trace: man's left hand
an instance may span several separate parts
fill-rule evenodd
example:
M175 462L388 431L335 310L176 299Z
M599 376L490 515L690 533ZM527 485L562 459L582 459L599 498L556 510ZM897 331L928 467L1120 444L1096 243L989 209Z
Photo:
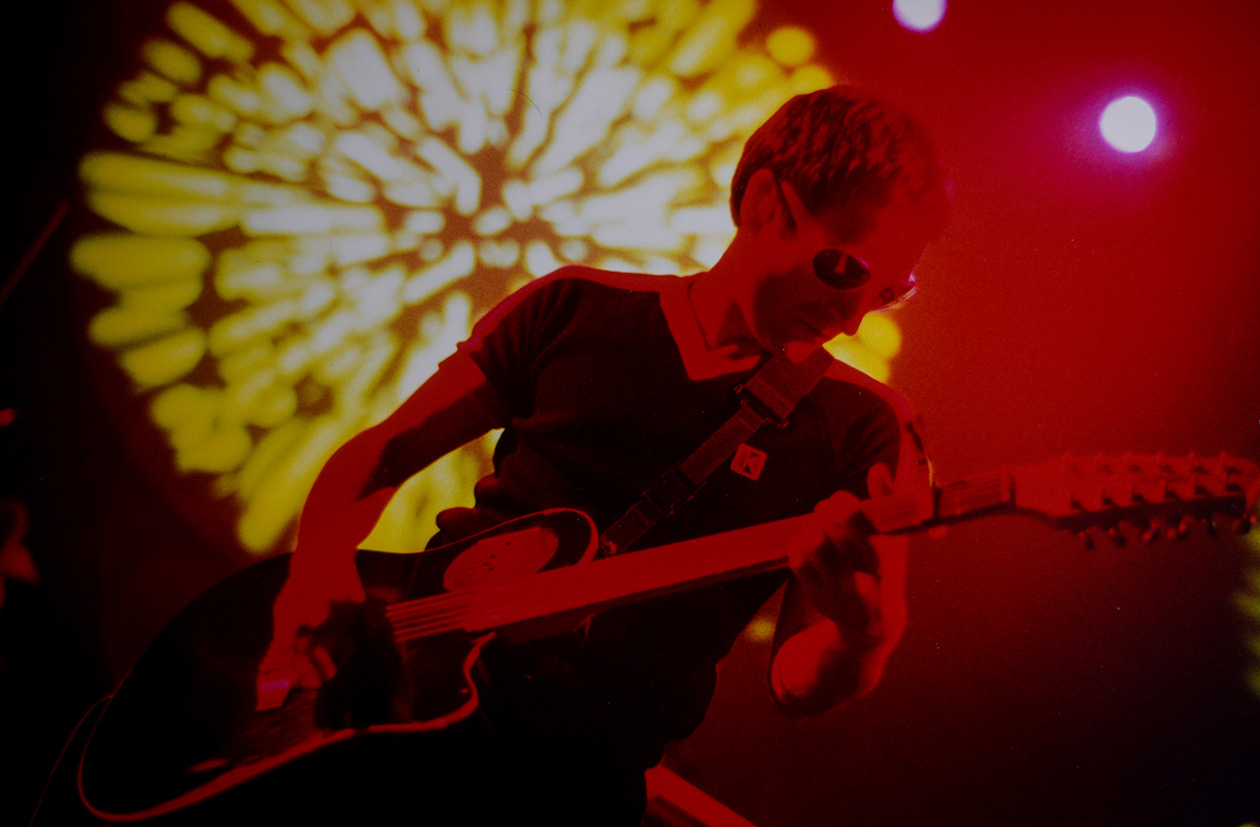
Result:
M874 528L861 510L861 501L850 492L840 491L818 504L813 514L819 534L816 542L803 544L791 556L790 563L793 572L810 602L820 614L837 624L851 644L875 645L882 636L881 574L886 565L885 556L904 554L904 543L876 535ZM868 488L873 498L895 493L890 475L883 464L873 466L868 478Z

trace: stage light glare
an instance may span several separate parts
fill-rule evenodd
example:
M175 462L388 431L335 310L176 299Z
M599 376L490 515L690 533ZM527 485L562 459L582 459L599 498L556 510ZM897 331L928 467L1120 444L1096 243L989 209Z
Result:
M926 32L935 28L943 19L946 5L945 0L894 0L893 7L893 13L896 20L905 28L919 32Z
M785 66L800 66L813 58L816 52L816 41L812 33L800 27L786 26L775 31L767 38L766 45L767 50L773 58Z
M750 642L760 644L769 643L773 637L775 626L775 620L773 616L762 613L755 616L745 629L744 634Z
M1099 123L1101 134L1110 145L1121 152L1132 153L1140 152L1148 147L1154 139L1157 128L1157 120L1153 108L1144 100L1135 96L1127 96L1113 101L1104 110Z

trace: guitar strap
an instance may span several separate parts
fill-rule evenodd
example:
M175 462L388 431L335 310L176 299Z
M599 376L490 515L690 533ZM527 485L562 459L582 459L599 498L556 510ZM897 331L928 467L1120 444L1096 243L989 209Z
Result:
M627 512L601 534L600 541L604 554L610 556L624 551L655 525L694 495L714 472L726 462L736 449L765 424L779 425L784 422L796 405L816 385L833 361L826 349L818 348L801 362L794 362L781 353L772 357L737 390L740 400L739 410L687 458L669 469L647 489Z

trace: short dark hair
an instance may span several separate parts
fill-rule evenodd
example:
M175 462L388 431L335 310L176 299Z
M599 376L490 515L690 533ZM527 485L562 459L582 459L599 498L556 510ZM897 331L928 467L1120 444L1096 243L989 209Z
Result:
M740 224L739 209L750 178L758 169L767 168L777 181L789 183L811 214L833 212L842 241L858 239L870 231L876 211L896 200L903 199L921 209L923 222L934 236L944 229L949 213L949 181L930 138L919 122L883 101L850 87L838 86L792 97L747 140L732 181L731 207L736 227Z

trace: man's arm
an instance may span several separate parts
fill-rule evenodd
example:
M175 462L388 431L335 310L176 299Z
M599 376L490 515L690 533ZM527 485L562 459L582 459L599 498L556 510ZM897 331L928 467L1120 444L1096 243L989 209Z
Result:
M790 715L814 715L871 690L881 677L885 662L907 625L905 600L906 542L902 537L871 535L855 496L842 492L821 503L816 511L818 532L791 557L792 575L789 579L771 650L770 685L779 708ZM891 493L886 474L872 473L872 494ZM871 562L874 574L855 570L863 560Z
M302 510L289 578L277 599L273 612L275 621L272 644L262 668L264 683L269 672L284 686L295 681L312 687L328 679L335 668L327 654L313 645L310 631L328 619L330 607L336 601L361 602L365 596L354 565L354 551L375 525L400 484L437 459L503 423L505 410L476 364L462 351L451 357L387 419L350 439L332 455L320 472Z

